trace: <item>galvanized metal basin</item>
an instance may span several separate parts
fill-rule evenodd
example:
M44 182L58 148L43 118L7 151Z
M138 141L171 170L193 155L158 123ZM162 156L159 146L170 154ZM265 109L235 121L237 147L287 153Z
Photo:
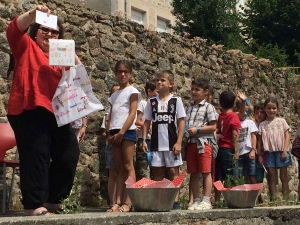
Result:
M225 191L222 191L222 193L227 204L228 208L253 208L255 205L256 200L258 196L259 190L229 190Z
M126 188L127 192L129 196L135 211L148 212L160 212L169 211L172 209L175 198L179 188Z

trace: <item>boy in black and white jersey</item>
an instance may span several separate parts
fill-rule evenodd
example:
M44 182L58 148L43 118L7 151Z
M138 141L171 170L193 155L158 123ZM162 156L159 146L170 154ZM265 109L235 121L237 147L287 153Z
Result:
M145 120L143 132L143 149L146 153L148 149L146 142L147 133L152 122L151 150L152 166L154 169L154 180L159 181L165 178L172 180L176 178L179 174L179 166L182 165L181 150L181 145L185 124L184 119L186 115L184 107L181 98L170 93L170 89L174 84L174 75L170 70L165 70L157 74L156 81L156 88L159 93L160 94L149 99L148 100L144 115L145 116ZM180 204L178 203L179 193L178 193L175 199L173 209L180 209Z

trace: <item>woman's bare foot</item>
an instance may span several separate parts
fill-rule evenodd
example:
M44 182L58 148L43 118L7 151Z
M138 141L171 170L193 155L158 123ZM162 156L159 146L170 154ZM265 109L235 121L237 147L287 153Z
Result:
M51 215L50 211L49 213L48 210L44 207L40 207L36 209L24 209L24 214L28 216L47 216Z
M62 204L55 204L46 202L46 203L43 204L46 209L50 212L54 212L58 210L62 209Z

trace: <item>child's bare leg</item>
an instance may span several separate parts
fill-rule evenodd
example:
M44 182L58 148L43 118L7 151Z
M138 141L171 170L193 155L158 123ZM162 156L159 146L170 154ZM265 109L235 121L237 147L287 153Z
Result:
M211 173L202 173L203 177L203 184L204 196L210 197L211 196L212 186L212 178Z
M121 145L112 145L113 155L114 160L115 162L116 180L116 203L118 204L122 204L123 202L124 183L124 166L121 148Z
M280 179L282 184L282 188L283 198L287 200L288 200L289 194L288 180L287 177L287 167L285 166L286 167L281 167L279 168L280 172Z
M127 140L123 140L122 143L122 154L123 158L124 172L123 183L130 177L134 180L132 181L136 181L136 177L134 168L133 159L134 154L135 144L133 141ZM125 184L124 186L124 202L131 205L131 203L130 199L127 195L125 187Z
M191 174L190 176L189 185L189 203L193 203L194 198L192 190L191 178Z
M190 202L194 202L195 197L196 198L200 198L199 193L200 189L199 180L199 173L195 172L197 173L192 173L190 176L190 188L192 195L190 197Z
M214 191L215 189L215 202L221 201L220 200L221 196L221 192L219 191L215 188Z
M179 166L175 167L168 167L167 169L168 173L167 174L167 178L172 181L177 177L179 176ZM179 191L178 191L174 201L177 202L179 201Z
M154 175L153 180L158 181L160 181L164 179L165 177L165 167L153 167L154 173Z
M249 176L250 183L253 184L257 184L257 180L255 175L250 175L252 176Z
M277 177L276 168L272 167L270 167L268 168L269 174L269 188L270 196L270 200L273 201L276 193L277 192L276 187L276 183Z
M108 193L110 201L110 205L112 205L116 203L116 170L114 169L109 169L108 187Z
M300 179L298 179L298 203L300 200Z

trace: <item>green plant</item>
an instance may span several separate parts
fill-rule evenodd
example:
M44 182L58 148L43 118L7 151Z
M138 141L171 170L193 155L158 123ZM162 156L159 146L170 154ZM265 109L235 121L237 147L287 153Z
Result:
M229 168L228 170L232 170L233 171L233 175L231 175L227 174L224 182L224 186L227 188L232 188L233 183L236 187L237 186L245 184L245 180L243 175L242 174L242 168L238 166L238 160L240 159L234 159L233 164L233 168Z
M268 76L267 76L265 72L261 72L261 74L260 78L261 82L266 83L264 84L269 85L270 84L270 80Z
M219 200L221 201L218 201L213 204L213 208L225 208L226 206L226 202L223 200Z
M81 186L82 182L83 172L82 170L77 170L75 176L73 187L73 188L69 196L61 201L62 205L62 211L61 209L59 213L62 214L71 214L80 213L82 212L84 208L81 205L80 199L81 195Z
M180 197L179 198L179 202L182 209L186 210L188 207L188 201L187 197L183 196L182 196Z

